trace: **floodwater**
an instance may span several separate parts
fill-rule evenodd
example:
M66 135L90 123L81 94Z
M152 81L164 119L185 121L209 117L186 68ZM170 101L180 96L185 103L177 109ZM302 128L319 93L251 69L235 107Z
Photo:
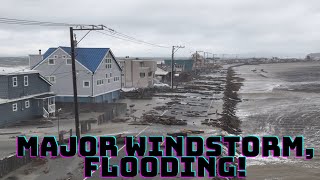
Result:
M237 107L237 115L242 121L242 127L243 135L254 135L258 136L271 135L276 135L281 139L282 136L297 136L301 135L305 137L305 147L315 148L315 157L310 161L292 158L265 158L259 157L248 160L248 179L320 179L320 157L319 159L320 138L320 63L314 62L306 63L291 63L275 64L253 65L246 65L234 68L241 78L245 79L242 87L239 92L240 97L244 100Z

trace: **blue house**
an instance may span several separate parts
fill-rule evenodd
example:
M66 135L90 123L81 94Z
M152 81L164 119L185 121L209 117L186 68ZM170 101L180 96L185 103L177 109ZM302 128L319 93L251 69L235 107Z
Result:
M55 95L49 90L52 84L48 81L36 71L28 70L24 69L10 68L0 68L0 115L1 113L0 121L0 126L5 126L14 124L20 122L20 121L31 120L38 117L49 117L55 115Z
M121 69L110 48L83 48L75 47L75 54L77 77L78 101L81 102L97 103L112 102L116 101L119 97L121 86ZM71 47L59 47L55 48L49 48L42 56L41 51L36 55L30 55L30 69L37 70L52 83L52 90L56 95L56 102L73 102L73 89L71 51Z

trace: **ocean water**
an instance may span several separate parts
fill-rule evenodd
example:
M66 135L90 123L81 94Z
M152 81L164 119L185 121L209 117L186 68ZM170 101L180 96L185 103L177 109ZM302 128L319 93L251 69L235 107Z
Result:
M254 135L258 136L271 135L275 135L280 137L285 136L299 136L301 135L305 137L305 146L315 148L316 157L310 161L305 161L300 159L290 158L265 158L259 157L248 159L248 166L258 165L262 167L268 165L293 165L319 169L320 173L320 159L318 159L320 146L320 63L314 62L306 63L290 63L276 64L254 65L246 65L234 68L238 75L245 79L239 93L243 101L237 105L237 116L242 120L242 125L243 135Z
M24 66L29 66L29 61L28 57L0 57L0 67L7 67Z

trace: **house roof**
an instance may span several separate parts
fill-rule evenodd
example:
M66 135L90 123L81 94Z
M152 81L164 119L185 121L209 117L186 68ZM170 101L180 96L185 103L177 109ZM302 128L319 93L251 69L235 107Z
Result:
M110 55L111 54L115 60L115 58L111 51L110 50L110 48L75 48L75 59L84 66L91 71L94 72L96 71L106 54L110 51ZM47 59L51 54L59 48L60 48L71 56L71 48L69 47L61 47L61 46L57 48L49 48L43 55L43 60ZM117 65L120 69L121 70L120 66L117 61L115 61Z
M34 97L36 99L46 99L51 97L55 97L55 94L45 94L41 95Z
M169 72L166 71L158 67L157 68L155 72L155 75L164 76L168 74Z
M19 101L32 98L36 98L35 97L47 94L53 94L53 92L46 92L44 93L31 95L19 97L20 98L8 99L0 99L0 104L10 103L12 102Z
M0 75L11 75L26 74L30 74L37 73L39 72L35 70L31 70L24 66L17 66L15 67L0 67Z

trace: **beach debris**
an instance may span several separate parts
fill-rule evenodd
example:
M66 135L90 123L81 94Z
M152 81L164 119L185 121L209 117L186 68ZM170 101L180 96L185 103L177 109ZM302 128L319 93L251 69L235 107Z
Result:
M161 124L166 125L187 125L187 122L185 120L181 120L174 118L176 117L168 116L163 116L152 114L144 114L142 118L142 122L149 123Z

